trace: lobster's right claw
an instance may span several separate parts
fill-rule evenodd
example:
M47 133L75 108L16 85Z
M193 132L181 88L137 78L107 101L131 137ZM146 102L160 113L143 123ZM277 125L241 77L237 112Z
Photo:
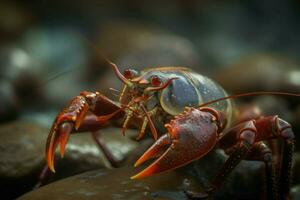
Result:
M169 133L162 136L139 158L135 164L135 167L152 158L157 158L150 166L131 178L132 179L136 179L146 177L158 173L180 167L204 156L215 146L217 139L217 127L211 114L194 108L188 108L183 114L179 115L166 126Z
M65 148L67 142L70 134L75 127L76 131L79 127L89 108L87 103L83 96L78 96L73 98L69 104L62 112L58 114L53 124L47 139L46 148L46 158L48 166L52 172L55 172L54 165L55 150L60 143L60 153L62 158L64 156Z

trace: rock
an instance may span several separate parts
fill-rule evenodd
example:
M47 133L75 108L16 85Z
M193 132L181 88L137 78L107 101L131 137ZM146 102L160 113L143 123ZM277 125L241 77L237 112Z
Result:
M133 166L133 165L144 152L154 143L154 140L151 138L143 138L143 139L139 141L139 145L129 154L125 164L129 166ZM134 138L137 136L133 137ZM150 132L149 134L151 134Z
M67 28L32 28L25 33L17 46L6 46L0 49L0 59L2 67L1 71L1 75L10 81L14 87L18 96L23 104L29 107L33 105L35 110L37 106L49 108L50 105L57 108L62 106L67 103L70 98L77 95L85 88L88 82L84 80L85 76L86 53L84 44L77 35Z
M31 189L37 182L38 177L42 169L45 165L45 153L44 155L46 139L49 129L31 122L21 121L11 122L0 127L0 186L4 188L3 197L5 199L15 198L17 196ZM56 159L56 173L50 176L49 182L94 169L111 167L108 162L94 142L89 134L77 134L71 136L67 145L66 151L64 159ZM126 137L123 137L119 130L120 129L110 128L109 129L101 131L103 134L102 138L115 157L120 160L124 158L131 150L135 148L137 144L133 141ZM56 157L59 158L58 152Z
M13 37L19 36L24 30L30 26L33 21L33 18L32 11L28 9L30 7L26 7L21 4L21 3L14 1L12 1L2 0L0 6L0 33L1 37L0 40L4 40L6 43L5 39L14 39Z
M84 133L82 134L76 134L71 136L66 149L65 155L63 159L61 159L57 151L56 158L57 163L55 176L53 176L50 182L70 176L76 174L91 170L102 168L111 168L110 164L102 152L101 152L89 133ZM107 146L110 151L113 155L115 159L119 160L123 160L127 155L127 154L137 147L137 142L134 141L127 137L124 137L118 128L108 128L101 131L101 138ZM127 133L130 134L130 132L136 132L128 130Z
M25 50L19 47L13 46L5 46L0 49L0 60L2 68L1 71L1 76L11 84L16 94L19 99L23 109L25 99L29 99L30 105L35 104L36 105L37 100L40 100L42 95L39 91L37 86L41 86L41 75L37 69L42 68L37 65L36 61L33 60L31 55Z
M1 126L0 133L1 141L0 145L1 149L0 154L1 154L0 175L1 177L12 178L18 178L32 173L33 168L42 163L43 157L44 155L40 153L44 151L44 147L41 143L41 141L45 141L45 134L42 134L48 131L47 129L32 123L26 122L12 122Z
M28 53L38 65L36 70L42 78L42 91L45 98L50 104L58 107L63 106L74 96L79 95L80 91L84 90L87 83L84 80L84 67L86 64L86 54L85 45L78 35L68 28L64 27L41 28L37 27L30 30L24 35L23 42L25 48L28 49Z
M202 191L210 184L212 180L226 161L227 157L222 150L217 150L211 152L203 158L188 165L182 168L143 179L139 180L131 180L128 178L147 166L149 162L135 170L132 165L136 160L152 142L150 139L141 142L138 148L135 149L133 154L130 155L126 165L130 165L118 169L108 170L99 170L68 178L48 185L23 196L19 199L74 199L76 194L76 199L83 199L87 197L90 199L115 199L113 198L125 199L185 199L184 195L182 191L184 187L182 183L188 181L190 184L189 189L196 191ZM215 194L215 199L260 199L264 193L265 183L264 165L262 162L250 161L242 161L223 182L223 186ZM297 169L295 165L294 170Z
M0 130L0 177L0 186L3 192L1 193L3 199L9 199L14 198L23 193L29 190L33 185L37 178L43 164L44 158L44 143L41 142L45 140L45 135L46 129L35 124L26 122L12 122L7 124L1 125Z
M147 68L145 67L166 66L184 66L198 68L199 60L196 50L192 42L185 38L149 24L140 23L133 21L120 21L118 22L113 22L103 25L103 27L99 33L99 39L98 43L102 50L103 47L104 54L109 56L109 59L118 64L121 68L133 66Z
M296 200L300 199L300 185L296 185L298 186L294 186L291 190L291 198L292 200Z
M130 180L130 177L135 173L133 167L127 168L123 168L111 170L100 170L89 172L75 176L50 184L39 189L26 194L18 199L22 200L31 199L29 200L39 199L62 199L66 200L71 199L85 199L87 198L91 200L96 199L120 199L118 200L127 199L150 199L173 200L186 199L182 191L182 184L186 176L183 176L174 171L140 180ZM188 177L192 180L194 178Z
M182 183L187 182L190 184L189 189L196 191L204 191L203 187L215 174L223 162L226 157L219 152L214 152L204 159L200 161L195 162L184 169L171 171L143 179L137 180L130 180L130 176L134 175L137 171L130 167L126 167L110 170L98 170L71 177L45 186L37 190L26 194L19 198L20 200L33 199L62 199L66 200L71 199L82 199L86 198L93 199L162 199L175 200L186 199L182 189L186 187ZM258 198L262 196L261 182L263 178L260 172L261 167L261 163L246 162L242 162L240 166L234 170L229 179L225 180L223 189L216 193L215 199L248 199ZM144 168L145 166L140 167Z
M266 187L265 182L265 176L264 163L256 161L241 161L228 177L224 180L223 185L216 193L215 196L216 199L252 199L256 198L260 199L263 194L265 193L264 188ZM222 150L218 149L211 152L201 159L194 162L184 167L178 169L177 172L184 175L193 177L196 179L197 183L202 189L208 187L225 162L228 157ZM129 156L127 161L127 165L131 166L153 143L152 139L146 139L141 141L139 146ZM295 174L297 169L297 165L295 165L293 169ZM150 163L147 163L143 168ZM195 188L194 185L190 187ZM196 189L200 189L196 187Z
M299 83L300 72L298 68L299 64L295 61L291 59L279 55L265 54L255 55L249 56L242 58L235 63L230 65L225 69L218 72L213 78L226 90L231 93L237 93L253 91L274 91L293 92L300 93L300 81ZM238 78L232 78L234 77L240 77Z
M283 98L285 97L264 96L260 96L255 98L253 99L255 100L251 101L251 104L255 105L262 111L263 115L277 115L283 119L291 123L295 122L293 118L294 118L294 114L292 110L290 109L288 99Z
M17 117L19 108L19 104L17 96L14 89L10 83L10 82L3 80L1 81L0 82L0 122L2 122L14 119Z

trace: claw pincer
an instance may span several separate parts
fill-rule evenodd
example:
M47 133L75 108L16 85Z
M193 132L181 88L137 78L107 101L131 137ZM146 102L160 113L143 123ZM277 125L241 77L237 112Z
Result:
M216 144L218 135L218 120L212 113L194 108L186 108L186 110L181 114L177 116L167 124L165 126L169 132L160 138L139 158L135 164L137 166L152 158L159 158L141 172L130 178L134 179L141 178L168 170L174 169L187 164L206 155Z
M89 108L88 104L84 96L79 95L73 98L70 102L61 113L58 114L54 122L47 139L46 148L46 153L47 163L51 171L55 172L54 167L54 158L56 147L60 142L60 152L62 157L63 157L65 149L66 144L68 140L70 134L73 128L78 129L81 123L83 118L87 112Z

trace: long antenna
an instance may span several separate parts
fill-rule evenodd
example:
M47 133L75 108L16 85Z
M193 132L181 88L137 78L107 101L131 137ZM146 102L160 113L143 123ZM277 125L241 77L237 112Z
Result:
M38 88L42 87L46 85L50 82L58 78L75 70L80 69L80 66L76 67L70 68L58 73L53 75L54 76L51 76L44 81L41 82L41 84L39 84Z
M281 96L289 96L300 97L300 94L285 92L272 92L263 91L259 92L253 92L237 94L224 97L207 102L204 103L199 106L202 107L221 101L229 99L234 99L243 97L256 96L266 95Z
M121 72L119 70L116 64L111 61L105 56L103 54L99 49L97 46L96 46L90 41L86 38L77 33L77 35L81 38L95 50L97 54L101 56L101 60L102 59L111 66L115 73L119 79L121 81L125 84L129 86L133 85L132 84L129 80L125 78Z
M77 32L74 32L75 35L81 39L96 51L97 55L99 55L104 62L105 62L112 67L112 68L117 75L117 76L120 80L126 84L131 85L130 81L127 80L119 71L116 65L108 59L107 58L99 49L97 46L96 46L89 40L84 36L81 34ZM51 76L44 81L40 82L42 83L38 85L37 88L40 88L46 85L50 82L75 70L80 69L81 66L77 66L79 67L75 67L68 69L67 69L52 76Z

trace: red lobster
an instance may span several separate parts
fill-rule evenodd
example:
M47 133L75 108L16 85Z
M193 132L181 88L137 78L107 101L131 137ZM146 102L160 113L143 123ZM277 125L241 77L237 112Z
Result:
M81 92L79 96L74 97L61 113L57 115L47 140L46 155L48 166L54 173L54 155L56 147L60 144L60 151L63 158L67 141L70 133L81 132L95 132L110 123L123 118L122 129L123 135L130 124L140 127L140 132L136 139L142 139L148 126L156 142L136 161L135 167L150 159L157 158L153 163L141 172L131 178L136 179L148 176L185 165L204 156L214 148L222 148L230 156L218 173L208 189L202 193L197 193L186 191L187 196L191 198L204 198L214 193L221 185L224 179L242 159L263 161L265 164L268 199L284 199L288 197L290 186L292 159L294 147L294 135L290 124L277 116L263 116L253 108L243 109L236 109L232 99L244 96L260 95L267 94L300 96L296 94L275 92L260 92L229 96L217 83L206 77L182 67L165 67L146 69L140 72L127 68L122 75L116 65L109 62L116 75L124 84L123 89L117 102L111 100L98 92ZM271 139L283 139L283 149L280 162L280 172L276 174L272 157L272 151L265 142ZM101 140L97 140L105 155L116 165L112 157ZM168 132L157 139L160 133Z

